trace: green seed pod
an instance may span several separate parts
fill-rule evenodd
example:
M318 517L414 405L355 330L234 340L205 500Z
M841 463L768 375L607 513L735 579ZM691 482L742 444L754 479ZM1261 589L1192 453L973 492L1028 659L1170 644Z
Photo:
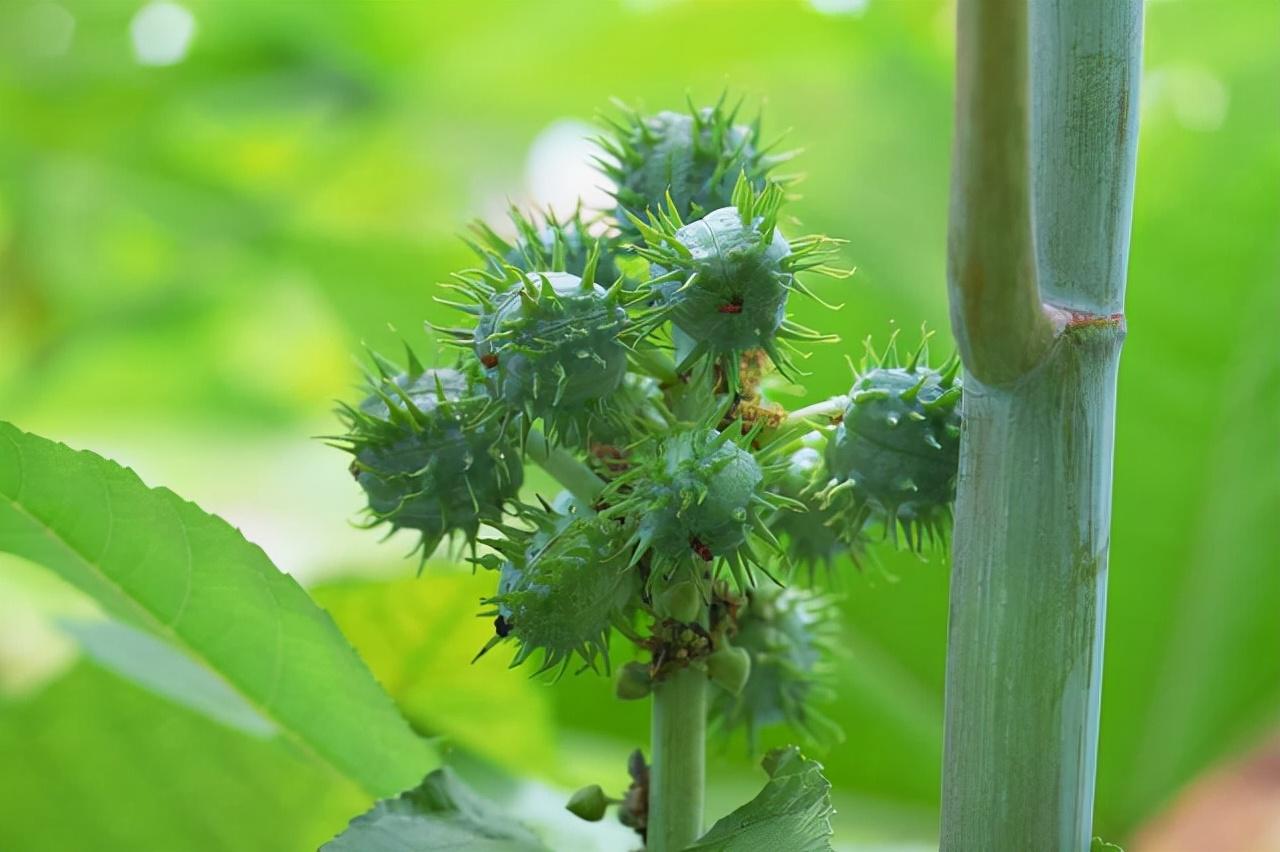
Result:
M665 590L657 597L657 609L660 614L679 622L690 623L698 619L704 604L703 596L696 584L690 581L680 581Z
M751 670L751 656L746 649L725 644L707 657L706 662L708 675L711 680L730 694L735 696L740 695L748 681Z
M725 734L744 728L750 748L754 751L760 729L784 722L819 744L828 744L841 738L840 729L812 706L831 697L825 683L838 629L838 616L831 598L810 591L764 585L748 591L745 606L739 610L734 645L750 656L750 675L740 693L717 691L712 694L709 714Z
M506 265L501 274L476 270L456 276L460 283L456 288L470 297L472 305L456 305L477 317L475 329L448 329L456 342L473 347L493 386L493 393L506 411L523 414L527 422L542 418L550 438L585 445L597 429L618 428L624 414L608 403L626 379L627 348L634 335L628 332L629 316L623 302L628 298L618 283L608 290L594 284L594 264L589 262L582 278L563 272L525 273Z
M659 209L669 195L680 216L696 219L717 208L727 206L736 180L742 173L753 188L763 189L769 170L792 156L788 153L768 154L761 144L759 118L751 125L735 125L741 103L726 111L723 96L715 106L699 109L690 104L688 113L664 111L648 117L627 110L619 121L608 119L616 135L598 141L608 157L597 162L616 187L617 218L627 234L629 216L643 216L647 210Z
M784 194L775 184L755 194L746 179L741 177L733 194L733 205L712 211L702 219L685 224L671 205L646 223L634 220L647 244L636 252L650 262L653 276L648 285L656 310L670 320L676 332L687 337L689 349L681 357L681 371L705 355L719 362L731 392L737 392L739 361L745 351L762 348L785 375L795 371L786 348L793 348L791 341L834 341L786 319L786 305L791 291L814 295L797 279L797 273L808 268L835 275L841 273L822 265L834 242L822 237L805 237L789 242L777 230L777 216Z
M557 218L551 209L542 214L540 222L527 216L513 204L507 213L516 233L514 242L503 238L484 222L475 222L471 228L476 240L470 245L495 273L502 274L503 266L511 266L525 272L550 271L564 272L581 277L594 253L597 257L595 280L612 284L620 275L616 260L617 250L615 240L606 236L594 237L588 232L589 224L583 220L580 207L571 217Z
M904 367L899 365L893 345L883 358L871 354L854 381L842 419L829 439L825 454L827 483L818 495L825 505L845 514L839 524L855 531L870 519L879 519L896 541L900 526L910 548L919 550L926 541L945 540L955 494L961 422L959 407L962 391L958 379L959 361L954 357L937 372L922 362L926 347L924 342Z
M600 517L635 519L633 563L649 555L651 588L669 582L694 581L706 597L703 564L712 562L729 567L740 586L753 583L752 567L767 570L751 541L761 542L772 552L782 557L779 544L760 516L795 503L768 490L779 469L774 459L779 450L777 442L753 452L752 446L759 433L760 424L748 430L739 422L730 423L722 432L708 425L678 430L638 451L639 462L632 470L611 482L602 499L611 505ZM709 422L718 423L723 412L716 412Z
M580 789L573 794L566 806L567 810L585 821L594 822L600 821L605 815L610 801L599 785L591 785Z
M344 406L339 412L348 431L334 443L354 455L351 471L367 496L372 525L387 523L394 530L405 528L419 531L424 561L445 535L457 532L473 543L481 523L501 521L504 502L515 497L524 473L511 432L497 422L475 423L491 402L483 384L473 371L461 369L424 369L410 351L408 371L403 373L381 357L373 355L378 375L369 377L370 396L358 407Z
M497 634L481 653L508 637L520 645L511 666L519 665L539 650L543 653L539 674L559 666L566 669L575 653L592 669L602 657L607 662L609 632L614 625L625 621L638 603L640 576L628 563L629 552L624 545L628 531L619 524L591 516L571 518L530 510L537 527L533 532L505 528L505 539L491 542L504 558L497 595L484 602L492 606ZM492 562L482 559L477 562L488 567Z
M837 529L841 520L839 511L831 505L824 506L811 492L811 483L821 475L824 463L822 451L813 446L803 446L788 456L785 469L776 486L780 493L803 504L805 508L800 511L781 511L773 514L767 519L771 529L782 542L793 563L808 570L811 581L818 568L829 568L838 560L847 555L859 566L864 555L864 541L860 535L841 534Z
M627 663L618 671L615 682L615 694L621 700L638 700L647 697L652 690L653 685L647 665L633 661Z

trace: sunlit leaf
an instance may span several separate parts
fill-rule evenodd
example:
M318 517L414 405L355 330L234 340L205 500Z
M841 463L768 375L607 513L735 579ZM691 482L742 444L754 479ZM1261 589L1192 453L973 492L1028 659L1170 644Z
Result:
M823 775L821 764L802 756L798 748L793 746L769 752L763 764L771 779L754 799L716 822L702 838L687 848L685 852L774 852L784 849L794 852L825 852L831 849L833 807L830 798L831 785Z
M558 778L555 733L550 704L553 690L544 683L507 669L507 660L496 654L471 662L493 633L492 620L477 618L481 599L494 593L496 578L491 572L431 574L416 579L407 569L403 578L386 582L352 581L324 585L313 590L316 599L331 615L408 719L421 730L439 735L517 774Z
M395 798L381 801L371 811L354 819L346 831L322 848L322 852L550 852L533 833L471 790L447 767L433 772L417 787Z
M276 732L275 726L223 680L170 645L152 635L115 621L63 620L59 625L77 641L88 656L101 666L226 725L257 737L268 737Z
M0 823L0 848L10 852L93 849L97 852L140 852L150 850L314 850L343 826L351 813L367 806L368 798L359 788L298 752L286 742L248 737L87 664L81 664L37 694L14 701L0 700L0 799L5 811Z
M396 791L437 761L432 747L413 733L329 618L290 577L279 572L264 554L228 524L164 489L148 489L131 471L91 453L78 452L0 422L0 549L42 564L98 601L112 615L173 645L220 678L250 706L308 752L375 795Z

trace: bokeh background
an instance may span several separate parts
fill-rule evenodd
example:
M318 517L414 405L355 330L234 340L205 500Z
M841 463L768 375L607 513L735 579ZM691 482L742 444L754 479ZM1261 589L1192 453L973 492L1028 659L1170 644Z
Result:
M608 682L585 675L550 686L507 670L501 653L467 665L490 628L473 614L490 584L441 552L416 581L406 539L382 544L349 524L361 502L341 456L312 437L334 431L333 400L354 397L359 343L388 347L402 336L432 354L422 321L443 318L434 285L470 259L456 233L472 217L498 218L509 200L566 206L600 182L584 165L595 114L615 96L649 110L714 99L726 85L805 151L796 167L809 175L792 210L810 228L845 238L852 280L817 285L842 311L796 304L802 323L841 333L850 352L863 336L929 324L949 348L943 285L954 7L933 0L314 2L8 0L0 5L0 418L116 459L230 519L315 592L420 730L449 737L462 764L538 782L511 789L525 810L560 807L560 791L593 781L621 789L626 753L646 740L646 707L615 703ZM1280 729L1280 368L1280 6L1270 0L1150 2L1126 345L1121 372L1097 829L1145 850L1257 850L1280 820L1273 741ZM13 851L313 849L366 805L358 793L283 745L223 728L85 661L60 623L88 606L35 567L0 561L0 848ZM835 785L841 848L928 849L936 834L947 586L946 560L886 554L882 571L837 570L845 631L831 711L848 738L821 756ZM739 739L713 756L712 806L722 813L750 795L762 777ZM838 347L813 355L806 403L843 390L849 377ZM1217 845L1243 820L1238 803L1248 802L1255 845Z

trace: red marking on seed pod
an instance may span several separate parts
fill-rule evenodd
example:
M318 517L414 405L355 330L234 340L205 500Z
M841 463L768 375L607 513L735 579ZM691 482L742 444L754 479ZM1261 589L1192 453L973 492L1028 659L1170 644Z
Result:
M726 314L739 314L742 312L743 308L742 302L740 298L735 297L733 300L719 307L718 312Z
M708 546L700 541L697 537L690 538L690 545L693 551L703 560L709 562L713 560L714 555Z
M497 366L499 360L497 355L493 353L486 353L480 356L481 363L487 368L492 368Z

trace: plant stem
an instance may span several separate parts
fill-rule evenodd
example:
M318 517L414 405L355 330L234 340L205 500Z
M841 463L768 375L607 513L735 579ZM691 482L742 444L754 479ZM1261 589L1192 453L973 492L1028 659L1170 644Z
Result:
M706 727L708 678L700 664L679 669L654 685L651 715L651 758L646 849L650 852L680 852L701 837L705 791ZM678 418L687 422L701 422L716 406L714 367L707 358L691 369L686 381L679 381L665 389L668 405ZM700 622L707 624L708 610L703 606ZM676 359L684 358L678 337Z
M678 852L694 842L701 835L704 804L706 705L707 677L697 667L686 667L660 682L654 687L652 717L652 762L650 780L647 849L651 852Z
M675 368L675 364L671 357L663 351L652 347L640 347L632 350L631 360L643 372L656 379L664 386L671 386L679 383L681 379Z
M593 507L607 483L584 463L562 448L551 446L542 432L536 429L530 429L526 441L526 457L540 466L570 492L586 507Z
M1031 176L1029 146L1028 0L960 0L957 18L956 106L949 233L948 276L951 283L952 326L968 373L992 385L1011 383L1034 367L1048 350L1052 336L1050 324L1043 314L1037 286L1034 234L1031 213Z
M1124 333L1123 302L1136 148L1141 29L1141 0L960 0L959 13L957 116L950 274L953 322L967 369L951 587L941 841L942 852L1083 851L1090 846L1099 714L1110 515L1116 367ZM1006 258L995 249L1009 234L1015 242Z
M965 383L963 443L953 553L947 676L942 838L942 852L1084 851L1090 843L1105 610L1115 376L1123 327L1110 324L1077 328L1059 337L1045 365L1013 391Z
M849 403L849 398L844 395L837 395L821 402L815 403L787 413L785 420L791 423L797 423L804 420L824 420L828 421L842 413Z

